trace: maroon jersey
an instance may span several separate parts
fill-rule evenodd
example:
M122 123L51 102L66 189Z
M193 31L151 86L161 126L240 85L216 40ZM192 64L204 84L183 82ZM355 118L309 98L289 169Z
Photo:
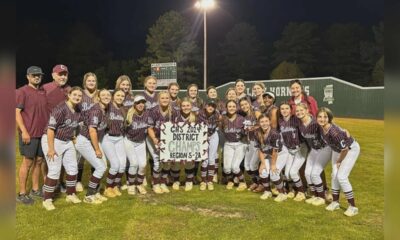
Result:
M272 105L268 107L263 106L261 109L261 111L262 113L267 115L267 116L271 117L271 113L273 109L277 109L279 108L275 105Z
M186 123L184 122L188 123L189 117L185 118L181 113L182 112L176 112L176 114L172 120L173 123ZM196 119L194 123L200 123L202 122L200 118L197 116L196 115Z
M347 138L347 135L345 131L338 126L334 124L331 124L331 126L328 131L327 133L323 133L322 136L324 141L331 147L333 151L337 152L341 152L344 149L351 146L354 141L354 140L351 136ZM322 128L320 132L323 132Z
M68 92L71 87L69 85L65 85L61 87L56 83L53 81L54 82L47 83L43 85L43 89L45 90L47 99L47 108L49 113L51 112L54 107L66 100L67 100Z
M75 131L78 128L81 115L79 111L72 112L65 101L55 107L51 113L48 124L48 128L55 130L55 138L64 141L69 141L73 139Z
M207 115L204 108L203 110L200 111L198 116L200 122L204 122L207 125L208 129L208 136L210 136L214 134L217 130L219 122L220 115L216 110L211 116L207 116Z
M80 130L80 134L88 139L90 139L89 128L95 128L97 131L97 135L100 142L104 135L107 127L107 122L106 115L98 104L96 104L92 107L91 107L89 111L87 111L87 117L84 117L83 124Z
M312 116L311 118L311 122L307 125L305 125L301 122L299 125L299 130L301 135L306 142L309 148L315 149L319 149L324 148L326 144L324 142L321 137L321 131L320 127L316 121Z
M279 153L282 149L282 144L280 138L280 134L275 129L271 128L267 136L262 139L257 138L256 136L256 143L255 147L261 151L269 157L273 156L272 155L273 149L276 149ZM259 131L261 134L261 130L257 130L257 134L258 136Z
M283 145L284 145L289 149L293 149L297 148L300 144L301 143L298 128L301 123L299 119L295 116L291 116L287 122L283 118L279 118L278 122L279 126L279 130L283 140Z
M224 134L225 138L227 142L239 142L243 136L244 134L244 124L243 124L245 120L243 116L236 114L236 118L232 121L231 121L226 117L224 117L224 125L222 130Z
M147 135L148 121L147 123L149 116L149 111L145 111L140 115L134 115L132 118L132 123L128 126L125 129L125 135L130 141L137 142L141 142L145 140Z
M150 128L151 126L154 130L156 138L160 138L160 132L161 124L162 124L169 121L173 121L177 116L177 112L172 109L171 114L166 114L164 117L161 113L160 107L155 107L149 111L148 124Z
M200 99L198 98L194 101L191 100L192 107L191 111L196 113L197 114L199 113L197 112L201 111L199 110L203 108L203 101Z
M261 108L262 106L257 100L256 98L251 104L254 111L261 111Z
M16 108L21 109L21 114L25 128L26 128L31 138L38 138L42 136L44 130L45 130L49 115L46 104L47 104L46 94L43 89L36 89L28 85L26 85L16 90Z
M248 138L249 141L255 141L255 130L251 131L246 130L253 127L255 127L257 124L257 120L255 116L256 115L250 115L250 114L243 117L245 118L244 125L244 129Z
M134 105L134 98L133 96L129 94L130 95L125 95L125 98L123 102L123 107L127 110Z
M146 102L145 106L147 110L149 110L157 106L158 106L158 93L156 92L154 92L152 96L150 95L148 95L147 91L144 91L143 97L144 96L146 100Z
M108 120L106 133L107 132L110 136L119 136L123 135L124 131L124 115L122 109L122 107L120 108L115 107L113 103L110 103L108 107L107 114L107 120Z
M170 105L171 103L172 108L176 111L180 111L180 107L179 104L180 100L178 98L174 100L171 100Z
M89 96L84 92L86 91L83 91L82 100L80 104L78 105L81 111L81 113L85 113L85 112L90 110L92 106L96 105L95 104L93 98Z

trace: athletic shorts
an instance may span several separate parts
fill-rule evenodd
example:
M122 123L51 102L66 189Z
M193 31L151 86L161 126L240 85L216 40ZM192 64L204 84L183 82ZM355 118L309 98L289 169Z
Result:
M30 158L32 159L38 156L39 157L44 157L44 156L41 144L41 137L39 138L31 138L29 144L23 144L21 135L19 133L19 150L21 155L27 157L25 158Z

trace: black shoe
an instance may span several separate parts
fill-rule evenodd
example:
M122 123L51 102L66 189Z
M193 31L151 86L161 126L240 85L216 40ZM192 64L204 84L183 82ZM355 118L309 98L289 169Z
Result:
M43 197L43 192L40 190L34 191L33 188L30 192L29 196L32 198L38 198L42 199Z
M34 204L34 200L32 198L25 194L18 194L16 199L18 203L19 202L22 203L26 205L30 205Z

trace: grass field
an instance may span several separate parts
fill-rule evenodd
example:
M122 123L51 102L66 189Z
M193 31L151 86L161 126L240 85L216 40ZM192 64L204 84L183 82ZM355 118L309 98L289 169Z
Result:
M144 196L129 196L125 193L120 197L96 206L85 204L72 205L65 203L63 195L55 201L56 210L48 212L43 209L39 200L32 206L16 205L16 227L17 239L166 239L327 239L383 239L384 205L384 176L383 143L384 121L345 119L336 119L336 123L350 131L360 144L361 154L350 176L360 214L350 219L342 214L347 206L343 193L341 197L342 209L333 213L327 211L322 207L311 206L303 202L298 203L290 199L282 203L277 203L270 199L262 201L256 193L230 191L219 185L213 192L205 191L201 193L197 186L190 192L181 191L160 195L148 194ZM21 158L17 150L17 173ZM327 167L327 176L330 176L331 168ZM87 184L87 173L83 182ZM79 196L83 198L83 192Z

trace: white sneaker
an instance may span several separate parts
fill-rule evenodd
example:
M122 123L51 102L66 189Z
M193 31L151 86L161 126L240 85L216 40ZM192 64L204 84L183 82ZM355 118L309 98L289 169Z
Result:
M318 197L316 197L314 201L313 200L312 205L317 206L324 205L326 203L325 200L325 199Z
M78 192L83 192L84 189L82 183L81 182L77 182L75 188L77 193Z
M234 184L234 182L228 182L226 186L226 189L231 190L233 188Z
M291 192L287 193L287 198L294 198L295 197L295 193L293 191L289 191Z
M162 194L163 192L160 186L160 184L155 184L153 187L153 191L157 194Z
M191 191L193 187L193 182L186 182L185 187L185 191Z
M279 195L279 192L275 187L271 189L271 193L275 196Z
M287 198L288 198L286 194L282 193L277 194L279 195L273 200L276 202L281 202L287 200Z
M143 195L147 193L147 191L145 187L143 186L145 185L140 184L142 185L137 185L136 187L139 193Z
M302 201L306 199L305 194L302 192L298 192L296 196L293 200L298 202Z
M340 209L340 204L338 202L334 201L330 203L325 209L329 211L333 211L339 209Z
M350 205L344 213L344 215L351 217L357 215L358 213L358 208Z
M127 193L130 195L135 195L136 193L136 186L134 185L129 185L127 189Z
M48 211L54 210L55 209L55 205L54 207L52 199L47 199L43 201L42 204L44 208Z
M265 200L271 197L272 197L272 193L269 191L265 191L260 197L260 199Z
M238 188L235 190L239 191L243 191L247 189L247 184L244 182L240 182Z
M170 191L166 185L167 184L161 184L160 187L164 194L165 193L169 193Z
M124 185L123 185L119 188L122 190L126 190L130 187L126 184Z
M149 185L148 184L146 178L144 178L143 181L142 185L145 186Z
M200 190L202 191L206 190L207 186L207 183L205 182L201 182L200 185Z
M104 202L108 200L108 198L104 196L99 193L97 193L96 192L95 197L102 202Z
M174 190L179 190L180 184L180 183L181 182L177 181L173 183L172 188Z
M207 184L208 190L213 191L214 190L214 186L213 182L208 182Z
M101 201L98 199L97 199L95 195L88 195L90 196L85 196L83 200L83 202L91 204L96 204L94 205L100 204L103 202Z
M76 203L80 203L82 202L74 193L70 195L67 195L66 198L66 202L71 203L78 204Z
M218 176L216 173L213 177L213 181L214 183L218 183Z
M307 204L311 204L318 198L314 196L313 196L312 197L305 200L305 201Z

